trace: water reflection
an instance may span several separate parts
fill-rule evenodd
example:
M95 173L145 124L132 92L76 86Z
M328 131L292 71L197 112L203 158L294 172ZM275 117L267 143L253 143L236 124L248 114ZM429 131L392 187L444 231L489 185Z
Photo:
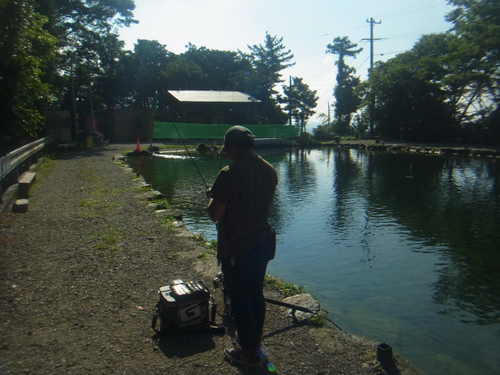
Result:
M445 158L434 156L369 152L359 150L326 149L322 150L268 150L263 156L277 168L280 182L271 211L271 220L279 234L278 255L270 267L270 272L288 281L303 285L320 298L323 306L348 329L376 340L386 340L411 361L425 374L455 373L460 374L491 374L500 372L498 354L493 350L499 346L500 300L500 210L499 161ZM154 188L162 191L173 205L183 210L188 229L204 234L209 239L215 238L215 229L206 216L203 184L189 159L170 160L153 157L142 159L141 172ZM195 158L207 182L211 184L220 168L227 160ZM139 168L138 160L129 160L133 168Z
M314 164L309 160L308 155L311 150L295 150L285 155L281 158L276 155L265 155L266 159L272 162L276 169L279 177L279 184L270 213L270 220L273 226L277 228L278 233L283 233L282 228L287 226L286 219L295 215L300 215L300 210L304 209L304 198L310 195L311 189L316 185L316 174Z
M433 284L434 294L433 302L445 306L440 312L453 315L465 322L474 322L480 324L499 324L500 300L498 289L500 282L500 212L498 182L498 163L479 160L449 159L415 155L402 155L365 153L354 150L347 152L339 150L333 154L335 180L332 189L337 197L332 208L331 224L333 232L343 232L349 227L362 233L362 247L365 251L367 261L372 259L370 240L373 228L382 216L390 216L396 219L399 225L406 227L411 236L424 242L426 246L423 251L432 251L435 246L446 260L438 273L438 280ZM366 213L356 215L356 210Z

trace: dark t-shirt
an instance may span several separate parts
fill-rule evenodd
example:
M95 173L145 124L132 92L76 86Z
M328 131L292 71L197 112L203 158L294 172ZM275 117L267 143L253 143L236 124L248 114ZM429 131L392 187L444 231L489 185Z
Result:
M226 206L224 214L218 225L218 258L223 259L232 257L241 254L254 247L266 241L267 235L269 210L277 184L277 174L273 167L259 156L251 156L238 161L221 169L211 190L213 199Z

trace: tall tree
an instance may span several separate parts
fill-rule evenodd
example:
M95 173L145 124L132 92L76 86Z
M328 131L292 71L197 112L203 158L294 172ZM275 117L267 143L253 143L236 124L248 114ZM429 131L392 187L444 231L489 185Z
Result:
M150 109L152 108L156 92L165 89L167 81L164 72L165 67L173 58L173 54L166 49L166 45L162 45L157 41L139 39L134 47L134 52L127 57L126 62L126 69L121 77L129 82L130 91L134 102L133 106L136 108Z
M99 70L96 72L94 92L98 97L97 106L102 109L113 109L120 105L123 91L123 84L128 84L130 80L130 76L124 76L124 67L123 62L127 53L123 49L123 42L119 40L112 34L105 34L103 40L99 47Z
M456 8L446 15L446 20L453 24L453 31L468 41L476 45L476 50L481 51L486 56L493 59L497 62L500 55L500 50L498 47L500 43L500 3L496 0L448 0L448 2Z
M294 63L289 63L294 57L290 50L287 50L283 43L283 39L276 36L272 36L266 32L264 44L249 46L250 52L249 56L251 60L257 75L257 83L260 89L262 99L270 97L277 93L274 89L276 85L283 82L281 71L294 65Z
M266 36L264 44L249 46L250 54L242 54L250 60L253 67L253 74L248 76L248 80L251 82L249 86L249 93L262 101L263 111L262 122L280 123L286 121L286 115L282 112L280 107L277 102L275 86L283 82L281 71L295 64L290 62L293 58L291 51L286 49L283 43L283 39L276 36L272 36L266 32Z
M455 57L459 65L462 78L468 77L468 83L464 92L464 97L462 101L465 105L458 118L461 121L465 121L474 127L484 133L486 139L500 139L500 123L498 119L500 113L500 2L496 0L449 0L448 2L456 8L447 15L447 20L453 23L452 31L460 38L461 46Z
M164 67L163 72L167 83L165 88L178 90L195 89L200 89L199 82L203 80L204 76L204 73L202 69L199 65L185 57L184 54L173 56L172 60Z
M61 51L66 47L83 47L83 44L88 43L91 45L92 39L100 40L100 36L106 34L116 34L118 28L131 25L138 22L133 19L133 11L135 7L134 0L103 0L99 1L89 0L36 0L36 11L48 17L49 21L45 28L58 39Z
M0 143L10 144L15 139L27 139L37 136L42 124L44 106L48 103L50 96L50 86L43 82L43 70L53 57L55 39L42 28L47 19L33 10L33 4L31 0L20 0L18 1L1 1L0 6L0 62L0 122L2 126L0 130ZM1 149L5 149L3 144Z
M78 110L90 112L90 107L95 98L95 105L104 106L105 101L93 87L100 78L108 74L107 69L112 69L115 59L120 57L124 43L119 40L117 32L119 28L135 23L132 12L135 7L134 0L104 0L100 1L88 0L36 0L36 10L47 17L49 21L46 25L46 29L57 38L57 58L47 76L55 87L54 93L59 104L62 108L69 106L72 101L81 104L87 103ZM94 99L89 100L92 94ZM75 98L71 97L74 92Z
M500 2L491 0L456 0L448 2L457 7L446 16L454 25L448 33L424 35L411 50L399 55L385 63L378 63L370 76L369 90L377 96L377 106L375 114L378 121L378 130L388 137L417 141L454 141L456 137L465 137L469 142L500 143L500 90L499 86L500 70L500 53L498 47L500 43Z
M319 99L316 90L311 90L307 84L303 82L303 79L298 77L293 77L289 85L283 87L284 95L282 96L278 96L278 102L285 105L284 109L294 121L295 125L299 127L301 136L304 132L305 126L308 120L315 112L314 110Z
M456 136L453 127L454 123L452 117L451 104L443 87L441 81L445 68L439 62L440 58L446 55L446 48L442 45L425 43L410 51L405 52L383 63L378 63L371 72L369 82L370 90L376 98L376 103L374 112L377 133L385 137L394 139L418 142L451 142Z
M337 66L337 75L336 77L337 83L334 89L334 95L336 99L335 106L335 116L337 120L337 130L340 135L346 135L350 133L350 123L352 114L356 112L361 101L356 91L357 87L360 82L359 78L354 76L356 72L354 68L348 66L345 62L346 57L354 57L363 50L357 47L357 45L351 42L348 37L336 37L331 44L328 44L326 53L338 55L338 59L335 63Z
M191 62L200 67L203 72L203 76L196 80L190 83L189 87L196 89L229 90L245 91L245 77L252 69L250 62L242 57L239 53L232 51L225 51L209 49L205 47L199 48L190 43L186 52L182 54L183 60L187 62Z

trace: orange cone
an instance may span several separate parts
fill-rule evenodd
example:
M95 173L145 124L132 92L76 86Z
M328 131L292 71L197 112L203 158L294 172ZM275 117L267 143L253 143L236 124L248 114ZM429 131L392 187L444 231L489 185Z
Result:
M136 152L141 152L140 141L139 137L137 140L135 151Z

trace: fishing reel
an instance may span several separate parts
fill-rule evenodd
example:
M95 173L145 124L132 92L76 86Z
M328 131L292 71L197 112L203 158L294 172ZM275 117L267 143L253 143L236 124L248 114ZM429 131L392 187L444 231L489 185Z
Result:
M214 279L213 282L214 289L218 289L219 287L223 286L224 281L223 274L221 271Z

